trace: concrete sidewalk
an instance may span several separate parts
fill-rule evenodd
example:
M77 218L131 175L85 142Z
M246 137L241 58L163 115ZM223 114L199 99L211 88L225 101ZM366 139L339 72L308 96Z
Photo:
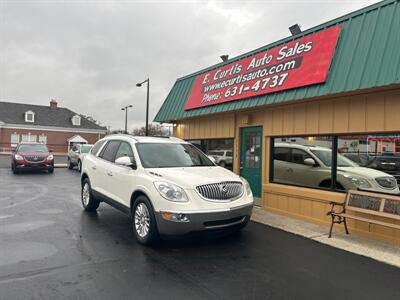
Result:
M370 239L353 234L346 235L344 232L338 230L337 226L332 238L328 238L328 234L329 228L326 226L321 226L285 216L269 212L255 206L251 220L298 235L302 236L321 243L350 252L367 257L398 267L400 267L400 247L395 245L388 244L380 241Z

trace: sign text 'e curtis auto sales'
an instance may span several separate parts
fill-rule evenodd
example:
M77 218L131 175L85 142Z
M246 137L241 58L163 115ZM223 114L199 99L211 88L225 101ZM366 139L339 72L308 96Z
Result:
M193 109L256 96L300 87L325 82L341 29L339 25L327 29L304 37L232 63L197 76L185 106L185 110Z

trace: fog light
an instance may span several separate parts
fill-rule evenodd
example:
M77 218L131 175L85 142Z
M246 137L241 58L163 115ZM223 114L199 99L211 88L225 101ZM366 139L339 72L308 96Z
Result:
M163 212L162 214L162 218L169 221L178 222L189 222L190 220L188 215L179 213L175 213Z

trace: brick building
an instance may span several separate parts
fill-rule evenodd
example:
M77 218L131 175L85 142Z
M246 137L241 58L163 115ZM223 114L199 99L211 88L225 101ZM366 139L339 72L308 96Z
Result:
M75 143L87 143L92 144L102 137L106 134L106 128L98 125L77 113L63 107L58 107L56 100L51 100L49 106L3 102L0 101L0 152L8 152L20 142L41 142L47 144L50 149L57 153L66 153L71 145Z

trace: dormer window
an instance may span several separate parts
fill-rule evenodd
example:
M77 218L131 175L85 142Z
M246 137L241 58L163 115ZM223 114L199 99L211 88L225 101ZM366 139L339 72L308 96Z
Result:
M76 115L72 117L72 125L75 126L80 126L81 124L81 117L78 115Z
M35 113L34 112L29 110L30 111L25 112L25 122L27 122L34 123L35 119L34 121L35 117Z

